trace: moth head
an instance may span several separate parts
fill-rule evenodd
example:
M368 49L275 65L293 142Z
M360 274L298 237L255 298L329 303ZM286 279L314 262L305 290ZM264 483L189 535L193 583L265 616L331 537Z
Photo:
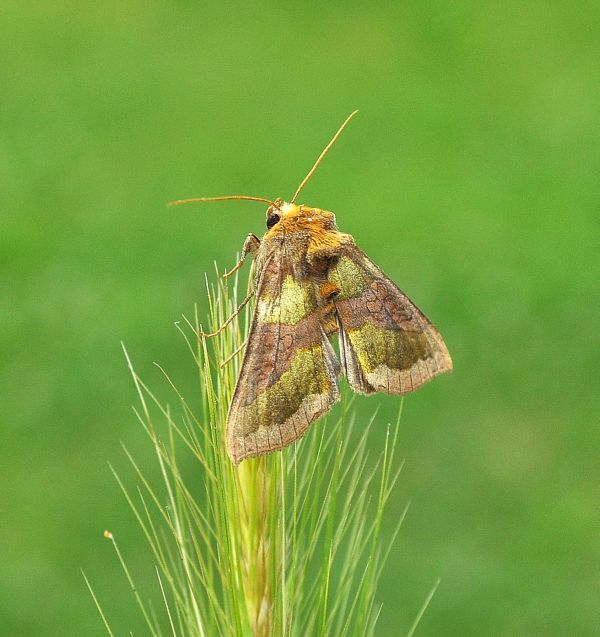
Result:
M281 223L282 228L284 224L289 230L293 230L295 226L302 225L308 221L316 221L321 218L324 213L333 217L333 214L301 204L289 203L279 198L267 209L266 216L266 226L268 231Z
M266 216L266 221L267 235L272 236L303 231L310 233L337 229L335 216L332 212L318 208L302 204L289 203L278 199L267 209Z

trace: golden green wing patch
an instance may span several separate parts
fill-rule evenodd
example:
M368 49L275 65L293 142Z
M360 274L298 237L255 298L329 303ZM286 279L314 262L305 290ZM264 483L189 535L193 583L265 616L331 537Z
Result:
M428 343L425 334L420 333L386 329L367 321L360 328L348 329L348 337L364 373L372 372L383 363L391 369L401 370L410 368L417 360L426 358L428 354Z
M340 257L339 261L331 270L329 277L329 281L336 286L340 291L337 297L339 301L359 296L367 290L373 280L373 276L369 273L359 264L345 255Z
M277 381L257 396L253 402L243 408L243 428L239 433L246 435L257 430L260 425L283 423L297 411L306 395L315 394L328 394L332 386L325 365L322 345L317 345L311 348L298 350L295 354L289 369L281 375Z
M289 325L295 325L317 309L317 305L314 292L314 288L310 282L304 281L297 281L288 273L283 282L281 288L274 297L265 292L258 300L257 307L257 320L262 323L279 323Z

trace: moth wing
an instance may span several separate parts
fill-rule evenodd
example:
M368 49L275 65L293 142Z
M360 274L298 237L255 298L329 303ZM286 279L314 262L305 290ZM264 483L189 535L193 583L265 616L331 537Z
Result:
M339 363L321 325L314 284L297 280L282 255L276 254L266 265L258 283L256 303L245 354L227 420L227 447L230 456L235 464L247 458L283 448L303 435L311 423L330 408L339 398L338 381Z
M334 301L340 332L340 355L343 369L352 388L356 391L367 394L379 391L396 394L405 394L418 388L438 375L452 370L452 361L445 343L436 328L421 311L352 241L343 246L338 262L330 269L329 280L340 290Z

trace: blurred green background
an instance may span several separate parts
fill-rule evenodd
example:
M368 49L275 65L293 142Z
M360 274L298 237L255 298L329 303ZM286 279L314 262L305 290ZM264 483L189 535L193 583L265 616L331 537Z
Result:
M106 465L107 459L124 468L120 439L143 461L151 452L129 406L136 400L119 344L122 338L148 384L163 385L153 360L163 363L189 397L195 389L194 365L173 323L203 298L203 274L213 263L232 264L247 232L263 233L264 211L260 204L227 203L166 210L165 201L188 196L243 193L288 198L339 124L354 107L361 111L303 193L303 201L336 211L339 225L431 316L446 337L456 370L406 400L400 445L406 461L389 526L409 499L413 503L383 579L380 636L404 635L437 577L443 580L418 632L423 635L600 635L598 509L599 322L598 317L600 162L600 9L589 2L433 2L208 4L195 2L5 2L0 13L0 90L1 412L0 635L102 635L103 629L79 573L84 567L118 633L146 634L111 548L100 536L105 527L114 531L134 571L152 559ZM381 431L397 410L397 398L358 398L355 403L361 418L380 406Z

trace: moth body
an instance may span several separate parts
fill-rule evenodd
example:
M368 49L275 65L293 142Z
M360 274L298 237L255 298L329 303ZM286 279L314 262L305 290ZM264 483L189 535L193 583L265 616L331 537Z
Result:
M338 376L343 372L353 390L367 394L378 392L404 394L418 388L439 374L451 370L452 364L447 348L437 330L425 316L356 245L352 236L338 231L334 213L319 208L276 200L266 211L267 231L261 240L252 235L250 251L255 259L254 290L256 306L242 367L228 416L227 429L228 450L234 462L282 448L301 437L311 423L328 410L339 398ZM337 333L339 339L340 361L336 357L330 338Z

